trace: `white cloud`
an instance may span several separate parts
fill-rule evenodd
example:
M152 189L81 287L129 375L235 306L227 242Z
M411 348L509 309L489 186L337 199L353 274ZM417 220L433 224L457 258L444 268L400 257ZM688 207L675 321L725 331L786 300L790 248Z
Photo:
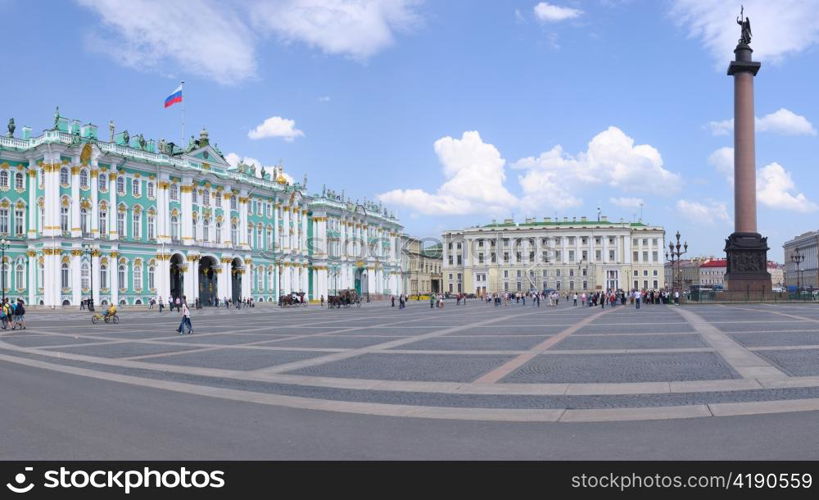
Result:
M322 96L318 98L319 102L329 102L331 101L331 97L329 96Z
M589 143L587 150L574 156L563 152L562 147L558 145L537 157L526 157L514 163L512 168L526 170L525 174L519 178L524 194L523 202L528 207L548 205L558 208L578 206L583 202L571 193L587 186L602 184L628 192L648 192L660 194L672 193L679 189L680 177L664 168L660 153L650 145L635 145L634 140L618 128L613 126L596 135Z
M778 110L765 116L756 118L755 124L757 132L766 132L775 133L783 135L817 135L817 131L805 116L798 115L789 110L784 108ZM713 135L717 136L722 135L727 135L733 132L734 122L733 118L728 120L709 122L709 127Z
M763 61L778 60L811 47L819 41L819 0L779 0L775 2L768 0L743 0L745 11L751 22L753 35L751 45L754 50L754 59ZM737 22L739 2L723 2L712 0L674 0L670 13L680 26L687 28L690 37L699 39L720 67L726 66L729 60L733 58L733 50L737 44L741 32Z
M257 2L252 5L251 10L255 26L263 31L272 31L287 43L300 42L320 49L328 54L345 55L357 60L364 60L392 45L397 32L410 30L420 22L416 9L421 0L280 0L273 2Z
M784 108L780 109L761 118L757 118L756 123L757 130L761 132L771 132L786 135L817 135L817 132L813 126L804 116L798 115Z
M708 162L715 167L718 172L723 175L730 184L733 185L734 179L734 149L730 147L723 147L713 152L709 157Z
M693 222L702 223L712 225L716 222L730 222L726 204L709 200L704 203L694 201L690 201L681 199L676 203L677 213L681 216L688 219Z
M447 180L434 194L418 189L397 189L379 195L379 199L386 203L405 206L427 215L452 215L504 213L511 207L516 206L517 200L505 187L505 161L496 147L484 142L477 131L463 133L462 138L444 137L435 142L434 149L443 168L444 175Z
M170 67L178 68L182 72L198 75L223 84L232 84L254 76L256 71L254 37L239 18L234 10L214 0L190 0L183 2L170 2L159 0L76 0L79 4L96 12L109 32L92 34L87 44L90 49L107 54L117 63L138 69L166 70Z
M295 128L295 121L287 119L278 116L274 116L269 118L248 133L248 138L256 140L266 138L282 138L288 142L292 142L298 137L304 137L303 131Z
M550 4L546 2L539 2L534 8L534 12L537 19L543 22L557 22L578 17L583 14L582 10Z
M774 162L765 166L758 172L757 181L757 197L759 202L771 208L807 213L813 212L819 209L819 205L807 199L803 193L795 193L795 186L790 173L779 164Z
M637 208L641 207L645 203L643 199L639 198L625 197L620 197L616 198L610 198L609 201L613 204L620 207L625 208Z

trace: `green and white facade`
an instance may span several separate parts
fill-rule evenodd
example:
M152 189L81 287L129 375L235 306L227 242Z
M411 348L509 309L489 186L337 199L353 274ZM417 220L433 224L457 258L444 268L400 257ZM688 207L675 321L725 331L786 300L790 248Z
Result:
M400 223L381 206L373 203L353 203L331 191L308 195L305 185L289 182L281 168L257 178L254 166L230 166L204 131L185 148L112 132L111 141L98 140L97 127L55 115L54 126L36 138L24 127L22 137L0 136L0 237L10 241L3 260L2 278L6 296L48 306L78 305L93 294L94 303L145 304L153 297L186 296L191 304L197 297L207 306L213 298L252 298L258 302L276 301L283 294L303 292L313 301L350 287L372 296L401 294Z

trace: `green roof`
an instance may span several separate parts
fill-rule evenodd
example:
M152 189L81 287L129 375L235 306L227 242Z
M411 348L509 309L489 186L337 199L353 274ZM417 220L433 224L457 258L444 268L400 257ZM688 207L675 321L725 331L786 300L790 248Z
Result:
M613 225L635 227L648 227L647 225L641 222L634 223L590 220L584 221L566 221L562 222L558 221L552 222L539 221L541 222L507 223L497 223L480 226L478 227L487 228L518 227L556 226L601 225Z

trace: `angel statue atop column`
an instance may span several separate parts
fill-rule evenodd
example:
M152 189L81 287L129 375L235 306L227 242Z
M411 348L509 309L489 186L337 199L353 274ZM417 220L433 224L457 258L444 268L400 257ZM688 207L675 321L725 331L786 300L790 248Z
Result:
M750 45L752 35L750 21L748 17L744 16L744 6L742 6L740 15L737 19L737 24L741 26L741 37L739 40L739 44L746 45Z

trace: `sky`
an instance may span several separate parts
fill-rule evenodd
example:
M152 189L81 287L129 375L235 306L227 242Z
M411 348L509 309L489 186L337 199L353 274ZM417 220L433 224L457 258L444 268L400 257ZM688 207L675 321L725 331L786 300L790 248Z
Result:
M163 109L164 99L184 80L185 137L205 128L230 162L246 161L265 167L281 164L294 180L308 176L308 191L319 192L324 185L358 200L379 200L397 214L409 234L436 238L441 232L509 218L597 217L598 209L611 220L637 221L665 226L668 240L678 230L689 244L689 256L723 255L724 239L733 229L733 83L726 71L739 35L740 1L726 0L203 0L76 0L61 2L0 1L6 53L0 89L0 121L14 116L18 129L29 125L37 135L51 125L57 104L62 115L97 124L105 138L109 119L132 134L180 142L183 105ZM782 262L782 243L796 235L819 228L819 185L817 181L819 0L741 0L753 30L754 59L763 63L755 82L757 126L757 184L759 231L769 238L770 258Z

